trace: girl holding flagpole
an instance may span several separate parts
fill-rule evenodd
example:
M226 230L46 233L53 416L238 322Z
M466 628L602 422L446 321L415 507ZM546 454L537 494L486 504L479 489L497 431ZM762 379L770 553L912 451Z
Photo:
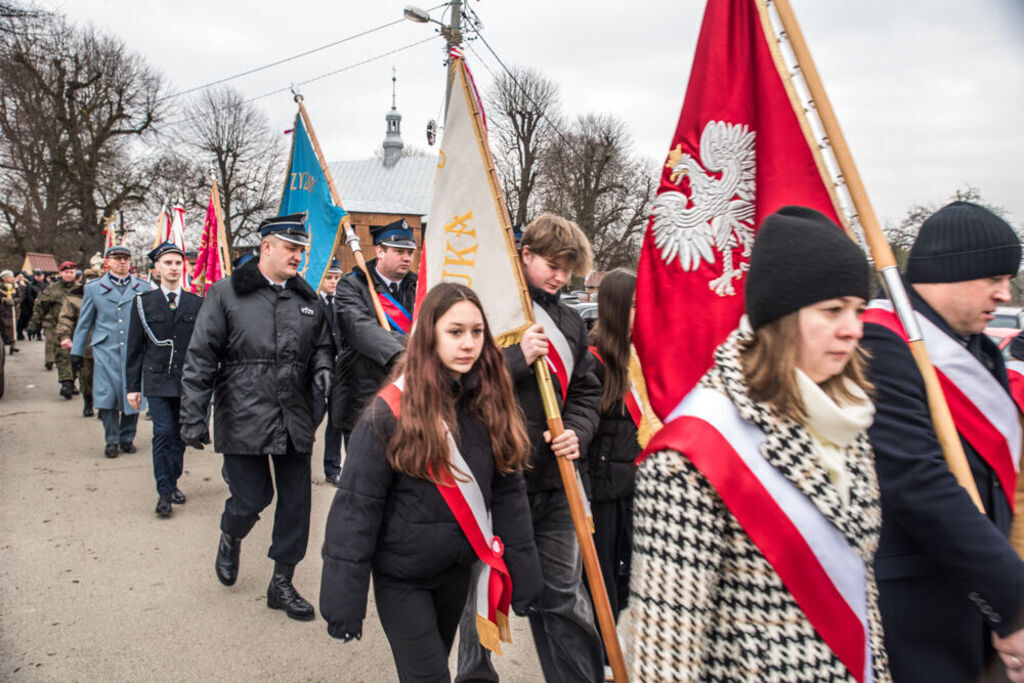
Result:
M526 612L541 594L542 582L522 471L529 446L521 414L500 350L496 347L477 295L466 286L442 282L425 295L404 356L398 361L393 379L363 412L352 433L339 487L327 521L320 606L331 636L347 641L361 638L369 581L372 574L377 610L402 681L449 680L448 656L471 583L477 585L477 629L482 645L500 652L500 640L508 640L508 608Z
M636 480L629 647L633 680L890 681L881 627L873 565L881 523L879 491L867 434L874 413L864 372L865 357L858 344L863 332L860 318L869 295L868 266L860 249L826 216L805 207L785 207L764 220L753 247L746 285L746 318L714 353L714 365L670 415L641 458Z

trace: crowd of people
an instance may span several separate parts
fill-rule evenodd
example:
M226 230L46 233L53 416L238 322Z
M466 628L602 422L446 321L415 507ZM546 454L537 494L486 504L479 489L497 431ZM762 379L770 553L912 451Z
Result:
M764 219L751 251L743 319L715 352L712 367L661 426L645 404L642 374L631 342L637 276L624 268L605 273L598 290L599 318L592 332L559 295L572 277L592 270L590 245L578 225L546 213L523 231L519 258L536 322L505 348L498 347L477 293L461 284L441 283L417 296L414 231L403 221L372 228L376 258L347 274L333 261L316 290L298 273L310 236L302 213L263 221L259 254L199 296L185 288L186 254L172 242L150 251L154 282L133 277L128 247L108 247L103 272L61 263L59 278L44 289L41 276L1 272L0 321L12 353L22 336L46 335L46 368L57 366L61 397L81 391L86 415L99 411L107 458L135 450L137 415L149 409L158 516L169 517L187 498L178 486L186 446L221 452L227 489L214 565L216 579L231 587L239 576L242 543L276 495L266 605L300 621L314 620L317 611L292 582L309 544L314 434L324 420L323 475L337 489L326 524L318 605L330 635L346 643L361 639L371 581L379 618L401 681L452 681L448 655L459 632L456 681L497 681L490 658L508 638L510 612L528 619L543 674L548 681L602 681L611 675L557 459L573 462L588 500L598 561L615 622L619 620L631 679L653 681L1024 681L1024 531L1014 525L1023 430L1007 364L984 330L1021 265L1021 240L1004 220L972 202L953 202L923 221L903 275L911 309L937 371L967 466L959 479L950 468L909 334L892 304L871 291L864 253L831 220L813 209L786 206ZM539 365L548 364L564 430L553 438L537 384Z

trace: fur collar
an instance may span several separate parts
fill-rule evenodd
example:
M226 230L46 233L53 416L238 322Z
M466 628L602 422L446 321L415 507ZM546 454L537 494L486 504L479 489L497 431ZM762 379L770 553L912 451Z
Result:
M233 271L230 277L231 284L236 295L241 296L257 291L261 288L270 286L267 280L259 270L257 259L253 259ZM296 292L300 296L312 302L317 298L316 294L310 286L302 277L297 275L286 282L286 289Z

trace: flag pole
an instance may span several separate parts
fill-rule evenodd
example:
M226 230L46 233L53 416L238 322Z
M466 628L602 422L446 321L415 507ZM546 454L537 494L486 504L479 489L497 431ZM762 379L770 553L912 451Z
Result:
M579 487L574 462L564 457L556 457L560 474L570 511L606 652L616 683L628 683L628 677L611 607L592 536L592 531ZM510 217L500 193L496 168L487 142L480 110L475 97L469 85L462 58L459 54L452 59L452 70L458 69L463 93L469 104L477 140L486 163L489 183L497 211L505 227L506 243L512 245L510 255L523 303L523 311L530 323L534 323L532 304L521 267L520 259L515 249ZM546 359L541 356L533 365L544 408L548 429L553 440L565 431Z
M212 178L212 193L218 229L218 249L221 263L222 277L226 277L231 275L232 268L225 237L223 213L216 178Z
M378 297L364 257L362 253L359 240L346 213L340 222L336 232L335 241L330 253L333 258L344 234L346 243L351 249L357 265L362 271L366 279L370 295L379 323L386 329L391 328ZM341 201L307 112L304 106L302 95L295 94L294 99L298 106L299 112L329 188L332 200L336 206L343 208ZM319 290L322 281L316 286Z
M929 357L894 255L882 231L859 174L788 0L774 0L775 7L833 152L864 232L864 236L882 281L907 334L912 355L924 380L932 421L948 467L980 512L985 513L983 505L934 367ZM802 107L794 103L794 109L802 120L807 116ZM786 68L777 62L781 72L787 78L793 78ZM842 207L836 206L837 213L842 213ZM758 0L762 8L766 0Z

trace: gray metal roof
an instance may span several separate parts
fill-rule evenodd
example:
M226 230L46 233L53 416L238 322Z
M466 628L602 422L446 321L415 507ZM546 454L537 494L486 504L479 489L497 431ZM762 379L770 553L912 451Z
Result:
M384 167L383 159L329 162L329 168L345 209L350 212L403 214L425 216L429 213L437 160L437 156L417 157L419 156L401 157L391 168Z

